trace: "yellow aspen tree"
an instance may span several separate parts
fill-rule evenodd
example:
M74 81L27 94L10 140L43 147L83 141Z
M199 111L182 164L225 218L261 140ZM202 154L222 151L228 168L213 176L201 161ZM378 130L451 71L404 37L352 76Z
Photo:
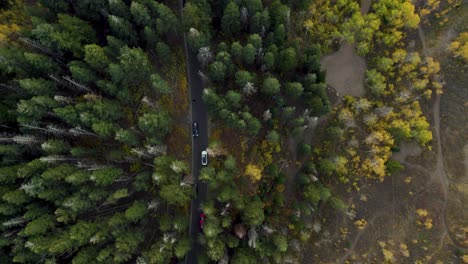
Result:
M459 57L463 58L467 63L468 61L468 32L462 32L456 39L456 40L451 43L449 48L454 55L455 57Z
M21 30L21 29L27 22L27 16L25 10L24 4L22 0L12 0L8 1L9 8L0 11L0 42L8 42L12 43L15 39L15 33Z
M261 179L262 175L262 169L258 166L253 164L249 164L246 166L245 173L249 177L252 182L255 182Z

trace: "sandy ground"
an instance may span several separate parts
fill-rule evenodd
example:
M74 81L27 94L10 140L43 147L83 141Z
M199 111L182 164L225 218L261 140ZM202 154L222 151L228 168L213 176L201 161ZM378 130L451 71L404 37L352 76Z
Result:
M349 95L358 97L365 95L364 82L364 78L366 67L364 59L357 55L355 51L354 45L345 43L338 51L330 55L324 57L321 62L322 66L327 72L326 79L326 83L342 95Z

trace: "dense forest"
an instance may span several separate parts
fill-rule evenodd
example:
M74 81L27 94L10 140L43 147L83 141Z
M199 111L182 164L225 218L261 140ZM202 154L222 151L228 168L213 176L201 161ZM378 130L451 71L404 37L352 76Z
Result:
M185 7L183 21L191 48L197 51L197 57L202 67L201 74L206 87L203 92L203 99L216 126L215 136L210 138L209 155L217 158L213 165L202 169L200 179L208 184L210 199L202 207L207 216L202 243L205 245L207 258L225 263L231 258L231 263L253 263L261 258L270 263L296 263L300 260L301 242L307 241L312 231L311 225L306 225L306 220L318 205L320 200L328 200L336 207L343 207L341 200L331 197L330 191L321 183L313 183L308 175L315 172L315 165L306 159L311 155L311 146L304 142L304 130L315 125L319 116L331 110L324 82L324 73L320 68L321 48L312 42L308 43L294 33L301 30L293 20L293 9L302 7L283 4L280 0L264 3L260 0L246 1L219 1L208 3L204 1L189 1ZM294 141L297 148L297 166L304 166L295 187L294 179L288 179L282 168L288 161L282 156L290 138ZM286 197L286 185L289 192L290 197Z
M358 0L283 1L279 0L199 0L175 1L135 0L41 0L37 1L3 0L0 5L0 263L182 263L196 243L202 249L194 253L199 263L247 264L262 263L301 263L311 238L319 236L327 215L353 210L335 190L340 186L350 192L359 192L361 183L380 181L405 167L392 157L402 143L412 141L430 151L433 136L421 106L435 94L442 94L441 66L435 58L408 47L406 40L410 31L439 13L438 1L416 4L409 0L374 0L364 12ZM195 58L203 85L202 102L209 112L208 165L200 170L199 180L208 186L208 196L198 209L204 216L202 230L195 240L190 234L191 202L197 198L197 180L191 164L189 89L186 54ZM321 65L322 56L339 49L343 43L352 44L356 53L366 59L365 81L366 97L341 96L326 84L326 73ZM455 58L467 62L467 32L458 35L448 47ZM360 228L367 223L363 220L355 224Z
M170 46L180 42L179 20L173 7L154 1L76 1L46 1L24 7L22 1L8 1L2 5L4 16L11 16L18 20L4 36L1 51L1 143L0 212L1 230L0 247L1 263L64 263L122 263L140 261L151 263L166 263L176 259L182 259L190 247L187 231L188 225L187 207L194 192L194 187L183 182L190 169L185 161L179 160L167 146L166 140L173 127L173 114L165 101L172 101L173 88L165 79L164 63L176 57Z

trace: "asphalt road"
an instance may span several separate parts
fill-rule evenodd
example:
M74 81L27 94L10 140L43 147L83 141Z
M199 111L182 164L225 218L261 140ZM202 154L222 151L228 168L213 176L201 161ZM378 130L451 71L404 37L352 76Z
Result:
M197 238L201 231L199 226L200 204L206 199L207 193L207 188L206 184L199 182L199 172L202 167L201 162L201 152L207 148L208 140L207 121L208 119L207 110L202 100L203 86L201 78L198 74L200 67L195 52L188 47L184 34L184 46L186 55L188 83L190 92L191 112L191 118L192 122L198 122L199 130L199 137L192 137L192 172L195 179L195 183L198 187L197 197L191 201L190 222L189 232L193 243L192 248L186 257L184 263L187 264L194 264L198 263L197 258L197 254L201 246L199 244ZM185 0L181 0L179 1L182 14L182 7L185 3ZM192 102L194 98L196 102Z

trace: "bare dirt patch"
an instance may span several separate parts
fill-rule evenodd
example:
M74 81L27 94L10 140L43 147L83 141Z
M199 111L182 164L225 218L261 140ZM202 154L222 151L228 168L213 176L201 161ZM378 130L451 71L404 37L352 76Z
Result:
M418 156L422 153L422 149L417 143L413 142L408 142L410 143L402 143L398 152L393 153L393 154L392 158L396 160L401 163L405 163L407 158L410 157Z
M323 58L321 62L323 69L325 69L327 73L326 78L326 83L342 95L347 95L359 97L365 95L364 78L366 68L366 64L363 58L357 55L353 45L345 43L338 51Z
M361 0L360 3L360 11L362 15L367 14L371 6L372 2L371 0Z

